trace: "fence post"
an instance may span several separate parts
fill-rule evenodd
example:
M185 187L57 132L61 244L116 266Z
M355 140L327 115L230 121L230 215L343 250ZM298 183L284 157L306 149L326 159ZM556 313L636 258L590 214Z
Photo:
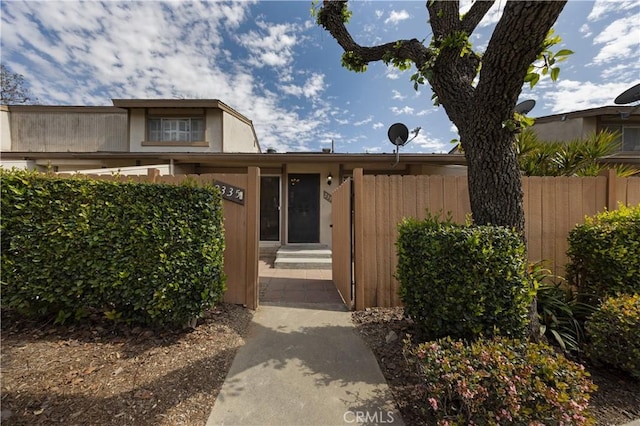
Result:
M617 172L613 169L608 169L607 176L607 186L608 190L607 195L607 208L609 211L617 209L618 200L616 190Z
M364 239L363 216L364 212L363 187L363 168L357 168L353 170L353 183L354 199L353 206L354 212L353 216L354 224L354 267L355 277L354 282L355 290L354 294L356 310L364 310L365 296L365 269L363 255Z
M247 285L245 298L247 307L254 310L258 307L259 277L258 265L259 255L259 232L260 210L260 169L257 167L249 167L247 175L247 189L246 193L248 196L245 201L246 217L246 256L245 261Z
M150 183L157 183L158 177L160 176L160 172L158 169L154 168L151 168L147 169L147 177Z

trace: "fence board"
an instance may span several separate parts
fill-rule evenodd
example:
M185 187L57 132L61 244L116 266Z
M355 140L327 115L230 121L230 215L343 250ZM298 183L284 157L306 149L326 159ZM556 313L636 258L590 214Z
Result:
M340 185L332 194L332 278L346 305L352 309L351 286L351 236L352 232L351 225L351 180L349 179Z
M356 309L377 306L397 306L401 303L397 295L398 284L394 276L397 263L395 244L397 237L397 223L404 217L415 216L422 220L427 209L433 214L452 212L453 220L462 223L470 209L466 177L430 176L367 176L360 179L356 168L354 172L354 192L364 194L354 205L354 224L357 236L355 257L356 283ZM585 178L573 177L523 177L523 203L526 219L526 232L529 260L533 262L545 260L544 266L563 276L566 262L567 239L569 231L584 221L586 215L592 216L617 199L623 203L640 204L640 178L617 178L612 184L607 176Z

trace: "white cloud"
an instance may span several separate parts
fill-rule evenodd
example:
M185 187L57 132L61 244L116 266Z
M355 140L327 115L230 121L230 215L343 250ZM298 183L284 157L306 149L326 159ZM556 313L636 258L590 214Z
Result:
M580 33L583 34L583 37L587 38L591 36L593 34L588 24L586 24L586 23L582 25L579 30Z
M413 114L414 110L412 107L408 106L404 106L403 108L399 108L394 106L390 108L392 112L396 115L405 114Z
M638 8L637 0L596 0L590 13L586 19L591 22L601 20L611 13L617 13L626 10L633 10Z
M405 99L405 95L404 97L400 92L396 90L392 90L392 99L397 100L401 100Z
M479 24L478 27L481 28L493 25L497 23L500 19L502 15L506 2L502 1L497 1L489 10ZM464 14L468 12L472 6L475 0L464 0L460 2L460 13Z
M385 13L381 10L375 10L375 15L377 19L381 18L384 14Z
M374 129L378 129L384 127L384 124L380 122L377 122L372 125L373 130Z
M293 47L297 44L298 40L296 33L298 27L292 24L276 24L260 21L255 24L259 27L260 31L250 31L237 37L239 43L251 52L251 57L250 62L253 66L260 67L266 66L280 67L289 65L293 60Z
M621 19L616 20L606 27L599 35L594 38L594 44L605 44L594 58L594 63L599 64L607 63L615 65L617 60L623 60L635 57L634 61L637 67L637 59L640 55L640 13Z
M361 126L368 123L372 122L373 118L374 117L370 116L369 117L363 120L356 122L353 123L354 126Z
M297 96L304 96L308 98L315 98L325 89L324 76L323 74L313 73L307 80L303 86L288 85L279 87L287 94Z
M404 20L406 20L410 18L410 16L406 10L397 11L393 10L390 14L388 18L383 22L386 24L390 24L388 23L396 24Z
M548 105L553 113L560 113L599 107L606 105L612 105L615 97L629 87L629 83L610 83L598 84L587 81L561 80L556 85L556 90L547 92L544 96L545 104Z

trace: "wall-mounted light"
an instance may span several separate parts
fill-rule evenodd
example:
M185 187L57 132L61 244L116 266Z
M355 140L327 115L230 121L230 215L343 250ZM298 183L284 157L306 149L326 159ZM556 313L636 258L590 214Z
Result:
M327 177L327 178L326 182L329 187L332 183L332 175L330 172Z

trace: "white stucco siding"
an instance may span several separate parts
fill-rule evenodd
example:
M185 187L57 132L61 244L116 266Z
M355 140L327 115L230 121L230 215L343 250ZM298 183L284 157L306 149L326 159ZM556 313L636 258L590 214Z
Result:
M9 110L5 107L0 108L0 151L11 151L11 138Z
M218 109L207 109L206 114L206 120L205 137L209 145L208 151L215 152L223 152L223 132L222 134L223 126L223 112Z
M257 141L252 126L248 123L237 118L227 112L223 112L223 152L235 153L246 152L259 152L258 142Z

